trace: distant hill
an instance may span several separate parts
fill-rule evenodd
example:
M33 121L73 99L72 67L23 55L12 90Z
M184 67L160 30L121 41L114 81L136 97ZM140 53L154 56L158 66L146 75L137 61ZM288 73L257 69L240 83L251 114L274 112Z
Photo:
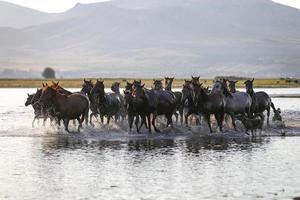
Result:
M169 74L182 77L192 74L200 74L204 76L227 75L254 76L266 77L275 76L300 76L300 10L275 3L269 0L147 0L113 0L115 1L90 4L78 4L67 12L55 15L39 13L46 18L44 22L33 21L21 29L16 29L17 25L12 23L9 27L0 27L0 68L12 68L40 70L47 65L59 68L67 76L80 76L84 75L95 76L139 76L148 77Z
M30 26L37 25L49 22L55 20L57 14L51 14L45 13L35 10L17 5L10 3L2 1L0 1L0 27L22 28L24 28Z

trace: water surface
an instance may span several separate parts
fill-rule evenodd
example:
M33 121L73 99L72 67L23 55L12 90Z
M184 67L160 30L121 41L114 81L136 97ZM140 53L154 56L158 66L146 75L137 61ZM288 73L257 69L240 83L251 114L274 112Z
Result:
M49 126L32 128L31 123L33 117L32 108L24 106L27 92L35 92L30 89L0 89L0 199L164 199L258 199L290 199L300 195L300 137L283 137L257 138L253 140L234 140L207 138L203 138L196 134L187 136L158 135L155 139L147 136L141 138L133 136L129 137L126 130L106 133L91 128L85 129L85 133L69 135L62 130L51 129ZM300 101L296 98L273 98L275 105L288 112L293 111L300 111ZM92 134L87 133L92 130Z

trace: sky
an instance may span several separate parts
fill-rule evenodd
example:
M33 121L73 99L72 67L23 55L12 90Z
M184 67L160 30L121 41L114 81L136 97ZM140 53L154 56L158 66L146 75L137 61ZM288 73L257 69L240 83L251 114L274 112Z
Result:
M106 0L4 0L6 1L24 6L39 10L46 12L62 12L67 10L71 8L77 3L90 3L104 1ZM300 8L300 0L273 0L273 1L291 6L295 7Z

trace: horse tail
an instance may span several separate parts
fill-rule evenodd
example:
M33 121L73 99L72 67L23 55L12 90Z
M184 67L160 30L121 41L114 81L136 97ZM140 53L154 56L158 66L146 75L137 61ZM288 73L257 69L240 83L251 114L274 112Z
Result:
M274 113L276 113L277 110L276 109L273 102L271 100L271 107Z

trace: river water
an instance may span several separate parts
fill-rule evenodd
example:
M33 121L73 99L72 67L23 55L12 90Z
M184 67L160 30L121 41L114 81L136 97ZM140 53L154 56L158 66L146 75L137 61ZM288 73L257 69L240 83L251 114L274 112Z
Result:
M87 128L92 134L84 133L69 136L62 130L54 130L49 127L31 127L32 115L32 108L23 106L27 95L35 90L27 89L0 89L0 199L206 199L291 199L300 195L300 137L267 137L237 142L222 140L217 142L205 139L196 134L186 137L181 135L171 136L159 135L155 137L147 137L129 136L126 130L116 132L103 132ZM273 98L275 105L286 111L300 111L300 101L296 98ZM285 93L284 89L276 89L280 93ZM300 92L298 88L293 93Z

